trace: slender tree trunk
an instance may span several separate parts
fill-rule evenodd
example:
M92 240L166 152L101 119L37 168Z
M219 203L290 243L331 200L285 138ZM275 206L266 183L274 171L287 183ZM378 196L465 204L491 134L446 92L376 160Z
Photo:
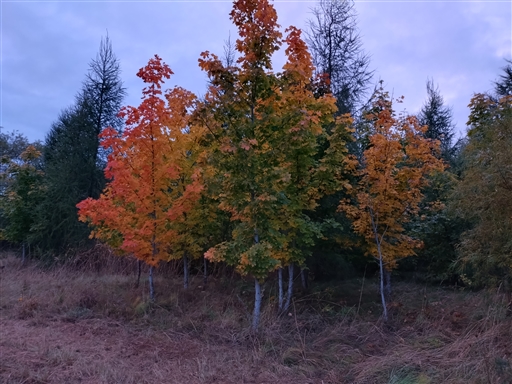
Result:
M288 287L287 292L286 301L284 305L284 311L288 311L291 301L291 300L293 293L294 270L294 264L290 263L288 267L289 274Z
M153 272L154 268L151 264L149 271L149 275L150 295L150 300L153 302L155 299L154 285L153 276ZM156 234L156 222L154 222L154 230L152 238L152 253L154 258L156 259L157 252L156 239L155 232ZM156 216L156 214L154 210L153 212L153 218L157 217Z
M506 316L508 317L512 317L512 277L505 277L504 285L505 297L507 304Z
M278 307L279 311L282 311L283 307L283 272L282 274L283 270L281 267L278 270Z
M25 243L23 241L22 246L22 265L25 265L26 259Z
M257 278L255 278L255 300L253 316L252 325L252 331L255 332L257 331L259 325L261 309L261 299L262 301L261 287L259 282Z
M261 309L261 301L262 297L261 288L259 281L256 277L255 279L255 299L253 316L252 325L252 331L255 332L257 331L259 325ZM259 243L259 235L257 230L255 227L254 232L254 243L257 244Z
M140 284L140 280L142 267L142 260L138 259L137 262L137 273L136 288L138 288Z
M388 316L384 286L384 272L383 257L381 247L381 242L378 235L377 226L374 220L373 212L370 209L370 216L374 235L376 243L379 260L380 284L380 290L381 298L383 309L383 317L385 322L389 321L388 320Z
M304 291L307 291L308 289L308 282L307 273L305 269L303 268L301 268L300 272L302 287Z
M386 269L384 270L385 284L384 288L385 290L385 294L388 301L391 300L391 295L392 291L391 286L391 271L389 271Z
M208 261L203 255L203 292L206 288L208 276Z
M185 252L183 256L184 272L184 289L188 289L189 285L189 269L187 253Z
M384 286L384 272L383 261L381 252L380 247L380 243L376 246L378 247L379 258L380 280L380 290L381 298L383 309L383 313L384 321L387 322L388 318L386 302Z
M150 300L153 302L155 299L154 284L153 277L153 273L154 267L152 266L150 266L149 273L149 282L150 296Z

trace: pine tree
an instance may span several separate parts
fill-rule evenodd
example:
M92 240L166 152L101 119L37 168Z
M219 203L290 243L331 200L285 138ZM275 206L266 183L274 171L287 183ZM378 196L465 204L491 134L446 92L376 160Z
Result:
M90 68L81 90L77 95L75 104L62 112L46 137L43 155L44 160L46 193L44 198L37 210L37 219L32 230L33 239L43 251L54 251L71 246L79 246L87 240L87 226L77 221L77 211L75 205L80 201L88 197L98 197L105 184L105 179L102 171L105 161L105 155L99 152L99 134L107 125L119 130L122 121L117 115L125 93L120 77L119 62L113 53L111 43L108 37L101 41L98 55L90 64Z

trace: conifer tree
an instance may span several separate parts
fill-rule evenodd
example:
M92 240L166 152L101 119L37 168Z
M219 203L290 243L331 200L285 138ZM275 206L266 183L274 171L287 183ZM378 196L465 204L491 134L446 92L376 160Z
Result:
M88 197L97 198L105 184L103 169L105 162L105 155L100 153L98 136L103 129L110 126L117 130L121 128L122 120L118 114L125 93L120 76L120 64L113 52L111 43L108 37L101 41L99 51L96 58L92 60L81 91L77 94L75 104L62 112L46 137L43 155L45 171L45 196L35 213L37 217L32 232L33 241L44 251L54 252L69 247L78 247L86 242L88 230L85 225L77 221L76 203Z
M428 98L421 110L418 116L418 120L421 125L428 126L424 137L431 139L440 141L441 154L442 158L449 164L453 157L453 149L452 142L454 134L454 126L452 120L452 112L450 108L444 104L444 101L438 87L435 87L433 80L428 80L426 85Z

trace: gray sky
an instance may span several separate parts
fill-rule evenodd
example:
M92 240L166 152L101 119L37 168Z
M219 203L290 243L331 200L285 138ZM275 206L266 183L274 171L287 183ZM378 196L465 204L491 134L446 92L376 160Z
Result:
M102 37L108 33L122 68L122 76L128 95L125 104L138 106L143 84L134 74L156 53L175 71L167 86L180 85L200 95L204 94L206 78L197 65L198 54L205 50L221 55L228 35L236 39L236 31L228 16L232 6L231 1L33 1L1 0L1 107L0 124L5 131L18 130L33 140L43 140L61 110L72 104L86 74L91 59L95 57ZM433 78L445 100L453 109L455 122L459 132L464 132L468 113L467 105L473 93L491 90L507 59L512 59L512 4L511 0L467 1L356 1L357 20L364 48L371 56L371 66L375 71L375 80L384 79L385 88L396 96L405 96L403 107L410 113L417 113L426 99L426 78ZM291 24L301 28L305 27L316 1L275 1L279 23L284 28ZM273 69L279 70L282 63L276 62Z

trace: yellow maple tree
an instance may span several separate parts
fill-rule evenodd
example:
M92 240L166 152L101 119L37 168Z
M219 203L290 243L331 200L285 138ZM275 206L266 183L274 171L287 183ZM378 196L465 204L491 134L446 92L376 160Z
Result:
M426 126L420 126L415 116L395 115L388 94L380 90L376 95L371 112L366 117L372 122L373 128L368 147L364 152L361 166L358 172L359 181L353 191L353 199L343 199L338 207L352 219L354 231L364 237L367 247L367 253L375 258L379 264L381 284L381 296L385 320L387 313L384 285L385 274L396 267L398 260L414 254L415 249L422 246L422 242L408 235L403 225L419 212L419 207L423 197L422 188L428 184L428 175L444 169L444 163L435 156L439 149L440 142L425 138Z

